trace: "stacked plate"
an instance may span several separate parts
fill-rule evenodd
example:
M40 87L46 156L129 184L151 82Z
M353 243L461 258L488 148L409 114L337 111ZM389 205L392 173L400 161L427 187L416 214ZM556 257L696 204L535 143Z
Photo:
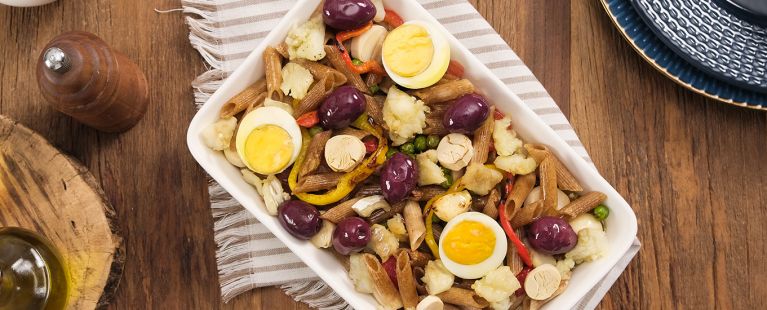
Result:
M601 0L604 7L619 30L640 55L658 70L682 86L708 97L730 104L756 109L767 110L767 0Z

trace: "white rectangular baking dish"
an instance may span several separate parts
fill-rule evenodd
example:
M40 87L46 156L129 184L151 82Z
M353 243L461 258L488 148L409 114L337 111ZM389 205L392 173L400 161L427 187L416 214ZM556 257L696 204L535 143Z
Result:
M619 193L586 162L493 74L434 18L414 0L384 0L385 6L397 12L406 20L423 20L434 24L446 34L450 43L452 58L464 64L467 78L502 111L511 116L516 130L525 141L547 144L572 172L587 190L599 190L608 196L606 203L611 209L611 214L607 220L607 232L610 248L609 255L594 262L578 265L565 292L547 304L544 309L570 309L593 287L600 281L625 253L632 243L637 232L637 222L633 211ZM295 7L289 11L276 27L202 107L192 121L188 130L187 141L191 153L201 166L250 212L267 227L355 309L375 309L376 302L371 295L356 292L342 265L329 251L315 248L311 243L294 238L281 227L277 219L266 212L262 201L256 190L242 179L239 169L228 163L222 154L206 147L200 133L210 124L217 120L219 110L226 101L263 76L263 66L262 53L267 46L280 43L292 27L307 20L321 0L299 0Z

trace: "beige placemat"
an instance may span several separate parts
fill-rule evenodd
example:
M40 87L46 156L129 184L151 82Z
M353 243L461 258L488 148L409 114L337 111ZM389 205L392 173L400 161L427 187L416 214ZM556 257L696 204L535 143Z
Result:
M211 181L210 187L211 207L215 222L215 240L218 246L217 257L222 296L225 301L253 288L280 284L295 299L321 309L342 309L350 307L341 299L276 238L218 185ZM259 43L284 14L295 4L295 0L182 0L183 11L189 14L186 19L190 29L190 43L200 52L210 69L193 82L196 105L203 104ZM418 0L421 4L483 62L514 92L587 161L591 161L573 129L561 111L532 73L471 4L464 0ZM579 309L593 309L599 302L639 249L639 241L635 243L618 264L579 304Z

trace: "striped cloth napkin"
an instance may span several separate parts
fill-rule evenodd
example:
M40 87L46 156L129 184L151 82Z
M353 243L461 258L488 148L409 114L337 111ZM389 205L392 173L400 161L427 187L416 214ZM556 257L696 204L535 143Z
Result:
M215 240L218 246L217 259L223 300L227 301L241 293L256 287L282 285L289 295L314 307L325 309L342 309L350 307L338 296L276 238L218 185L211 181L209 190L214 219ZM191 45L198 50L210 68L193 82L196 104L203 104L270 31L280 18L295 4L295 0L182 0L183 11L189 14L186 19L190 29ZM421 4L499 77L513 91L584 158L591 163L587 153L567 119L533 74L470 3L464 0L418 0ZM580 302L579 309L593 309L599 302L639 249L637 240L620 263Z

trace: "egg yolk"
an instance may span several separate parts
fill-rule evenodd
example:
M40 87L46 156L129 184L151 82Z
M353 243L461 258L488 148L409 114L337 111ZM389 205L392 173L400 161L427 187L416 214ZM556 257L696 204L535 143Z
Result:
M244 145L244 153L249 165L255 172L263 174L271 174L276 173L283 169L290 161L294 148L293 142L289 134L281 127L274 125L266 125L255 128L249 135Z
M382 51L383 59L389 69L398 75L404 77L411 77L423 72L430 65L434 52L434 48L431 37L426 29L421 26L410 24L406 24L397 28L390 32L384 41Z
M480 223L475 221L463 221L454 226L447 234L442 244L445 255L454 262L465 265L472 265L477 264L485 260L491 256L495 247L495 235L492 230Z

